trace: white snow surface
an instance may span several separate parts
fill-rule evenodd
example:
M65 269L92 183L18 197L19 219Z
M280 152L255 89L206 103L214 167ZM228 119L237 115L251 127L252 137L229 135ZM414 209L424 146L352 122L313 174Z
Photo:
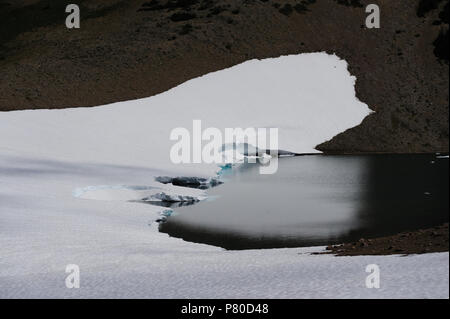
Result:
M198 119L202 121L202 128L215 127L224 132L224 128L267 128L272 127L279 128L279 148L299 153L316 153L315 146L358 124L371 112L367 105L356 99L354 86L356 78L350 75L347 69L347 63L336 56L323 53L312 53L261 60L252 60L224 70L208 74L186 82L168 91L152 97L106 105L101 107L54 110L20 111L0 114L1 150L10 150L15 153L66 161L122 165L169 169L173 172L182 169L195 175L209 175L217 170L215 165L172 165L169 158L169 150L176 142L169 140L170 132L177 127L186 128L192 132L193 120Z
M307 254L320 248L226 251L216 247L185 242L158 232L155 222L163 208L129 201L162 192L171 196L192 196L200 199L204 197L204 191L154 183L154 176L213 176L217 170L217 165L193 164L174 165L169 161L169 151L174 142L169 140L169 132L176 127L191 128L193 119L201 119L204 127L279 127L279 148L295 152L313 152L316 145L361 122L370 112L368 106L356 99L354 88L355 78L348 73L346 62L333 55L313 53L262 60L252 60L231 68L196 78L157 96L91 108L5 112L0 115L0 298L89 297L118 298L265 298L449 298L449 253L408 256L377 256L341 257ZM81 289L65 288L65 267L69 264L78 264L81 272ZM381 268L381 289L365 288L366 265L376 263Z

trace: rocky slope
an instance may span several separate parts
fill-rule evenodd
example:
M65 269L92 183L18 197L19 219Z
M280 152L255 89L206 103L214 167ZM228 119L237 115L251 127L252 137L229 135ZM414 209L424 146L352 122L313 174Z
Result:
M249 59L317 51L333 53L348 61L350 72L357 77L357 97L377 112L367 118L360 126L343 133L318 147L328 152L448 152L449 69L448 64L448 0L377 0L381 10L381 29L365 29L365 5L375 1L363 0L151 0L109 0L78 0L81 10L81 28L68 30L65 26L65 5L74 1L24 0L0 0L0 111L45 108L57 108L90 106L144 97L159 93L194 77L231 66Z

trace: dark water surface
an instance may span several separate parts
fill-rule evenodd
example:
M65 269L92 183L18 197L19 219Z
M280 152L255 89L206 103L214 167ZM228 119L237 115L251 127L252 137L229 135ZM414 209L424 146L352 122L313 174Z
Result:
M318 155L279 159L278 173L271 175L260 175L258 164L245 164L224 174L224 184L207 192L215 199L184 207L174 208L175 212L166 223L160 225L160 231L191 242L204 243L230 249L248 249L324 245L357 240L362 237L384 236L407 230L413 230L437 225L449 221L449 179L448 174L449 162L434 155L382 155L360 156L326 156Z

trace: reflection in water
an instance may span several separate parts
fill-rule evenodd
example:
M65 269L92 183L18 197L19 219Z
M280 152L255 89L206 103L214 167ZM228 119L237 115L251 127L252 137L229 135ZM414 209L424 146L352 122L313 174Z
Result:
M430 155L326 156L312 156L280 159L278 173L271 175L260 175L258 165L250 163L232 170L222 177L227 183L207 193L218 198L213 201L201 202L193 206L180 208L176 216L171 216L166 223L160 225L160 231L189 241L210 244L230 249L293 247L320 245L356 240L362 237L383 236L406 230L432 226L448 221L448 159L438 159Z

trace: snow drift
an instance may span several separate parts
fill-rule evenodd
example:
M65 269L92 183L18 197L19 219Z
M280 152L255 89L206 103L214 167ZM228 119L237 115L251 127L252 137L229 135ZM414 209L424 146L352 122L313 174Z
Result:
M333 55L314 53L248 62L194 79L157 96L98 107L57 110L17 111L0 114L0 222L1 228L0 297L129 297L244 297L248 298L279 297L448 297L448 253L406 257L344 257L298 255L308 249L286 249L233 252L226 252L216 247L184 242L159 233L153 221L164 218L173 212L162 207L141 204L129 201L150 199L169 200L198 199L203 195L201 190L153 182L159 176L180 176L214 177L218 168L214 165L172 164L169 159L170 131L176 127L190 128L194 118L211 127L279 127L279 148L296 153L317 152L314 147L341 132L360 123L370 112L369 107L355 98L355 78L348 73L346 62ZM378 263L382 269L386 284L378 293L364 287L364 267L369 263ZM66 264L78 264L81 270L81 289L67 289L64 285ZM89 185L148 185L144 186L121 186L85 187Z
M318 152L314 147L343 131L357 125L371 112L367 105L359 101L355 95L355 78L349 74L346 62L333 55L322 53L311 53L261 60L251 60L227 69L202 76L186 82L164 93L148 98L111 104L102 107L55 110L19 111L0 114L0 135L2 139L0 147L16 154L26 154L63 160L169 169L173 171L189 171L191 175L211 175L215 170L214 165L185 165L181 166L170 163L169 156L170 148L173 144L169 139L170 131L177 127L191 128L194 119L200 119L205 127L227 128L265 128L274 127L279 129L279 148L298 153Z

